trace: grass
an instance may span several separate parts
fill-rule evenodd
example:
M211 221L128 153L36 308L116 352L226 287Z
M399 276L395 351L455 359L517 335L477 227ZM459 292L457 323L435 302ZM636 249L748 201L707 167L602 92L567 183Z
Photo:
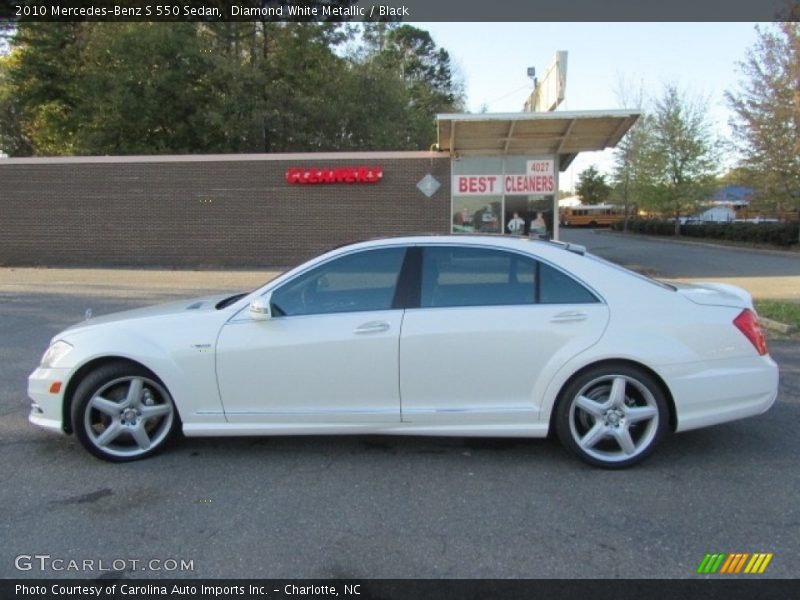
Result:
M800 303L787 302L774 300L756 300L755 307L760 316L793 326L793 331L787 335L781 334L767 330L769 339L800 340Z
M800 303L785 302L772 300L760 300L755 303L757 311L759 315L782 323L792 325L796 328L800 328Z

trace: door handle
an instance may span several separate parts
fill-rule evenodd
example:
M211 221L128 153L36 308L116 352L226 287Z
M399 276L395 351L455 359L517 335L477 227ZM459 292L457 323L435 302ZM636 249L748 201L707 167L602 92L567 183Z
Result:
M578 311L567 311L560 313L551 318L551 322L559 323L568 322L574 322L586 320L588 318L588 314L586 312Z
M390 324L385 321L372 321L363 324L357 327L354 331L355 334L359 334L376 333L388 331L390 328Z

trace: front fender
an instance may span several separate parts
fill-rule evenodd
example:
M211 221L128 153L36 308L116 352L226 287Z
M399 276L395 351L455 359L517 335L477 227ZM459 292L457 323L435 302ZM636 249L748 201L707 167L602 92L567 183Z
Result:
M77 386L80 378L95 364L112 359L128 360L139 364L153 372L162 382L170 393L183 422L214 422L224 421L224 414L216 380L215 361L215 336L207 336L211 340L204 343L205 338L191 325L182 328L170 327L155 335L142 332L126 327L110 327L71 335L67 332L59 338L73 344L74 348L68 355L69 365L59 365L69 368L69 379L65 389L72 393ZM64 397L65 409L71 401L71 397Z

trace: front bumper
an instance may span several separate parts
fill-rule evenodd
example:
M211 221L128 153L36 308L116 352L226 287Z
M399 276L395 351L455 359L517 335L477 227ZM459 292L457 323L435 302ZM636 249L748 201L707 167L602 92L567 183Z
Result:
M47 369L39 367L28 377L28 395L32 401L31 411L29 415L29 422L35 425L51 431L65 433L63 418L63 403L65 390L70 370L53 368ZM52 393L51 388L55 382L61 382L60 388L57 393Z

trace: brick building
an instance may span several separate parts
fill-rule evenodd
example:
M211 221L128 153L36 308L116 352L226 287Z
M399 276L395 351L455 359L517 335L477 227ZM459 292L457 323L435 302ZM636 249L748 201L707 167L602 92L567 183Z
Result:
M425 232L442 233L466 231L509 233L508 223L516 216L525 225L515 233L539 233L541 226L557 237L557 219L553 218L557 197L559 171L566 168L579 151L601 149L615 145L639 115L627 111L482 115L439 115L439 147L429 152L399 152L38 158L0 159L0 265L85 266L131 266L193 268L230 267L275 267L292 265L335 245L370 237Z

